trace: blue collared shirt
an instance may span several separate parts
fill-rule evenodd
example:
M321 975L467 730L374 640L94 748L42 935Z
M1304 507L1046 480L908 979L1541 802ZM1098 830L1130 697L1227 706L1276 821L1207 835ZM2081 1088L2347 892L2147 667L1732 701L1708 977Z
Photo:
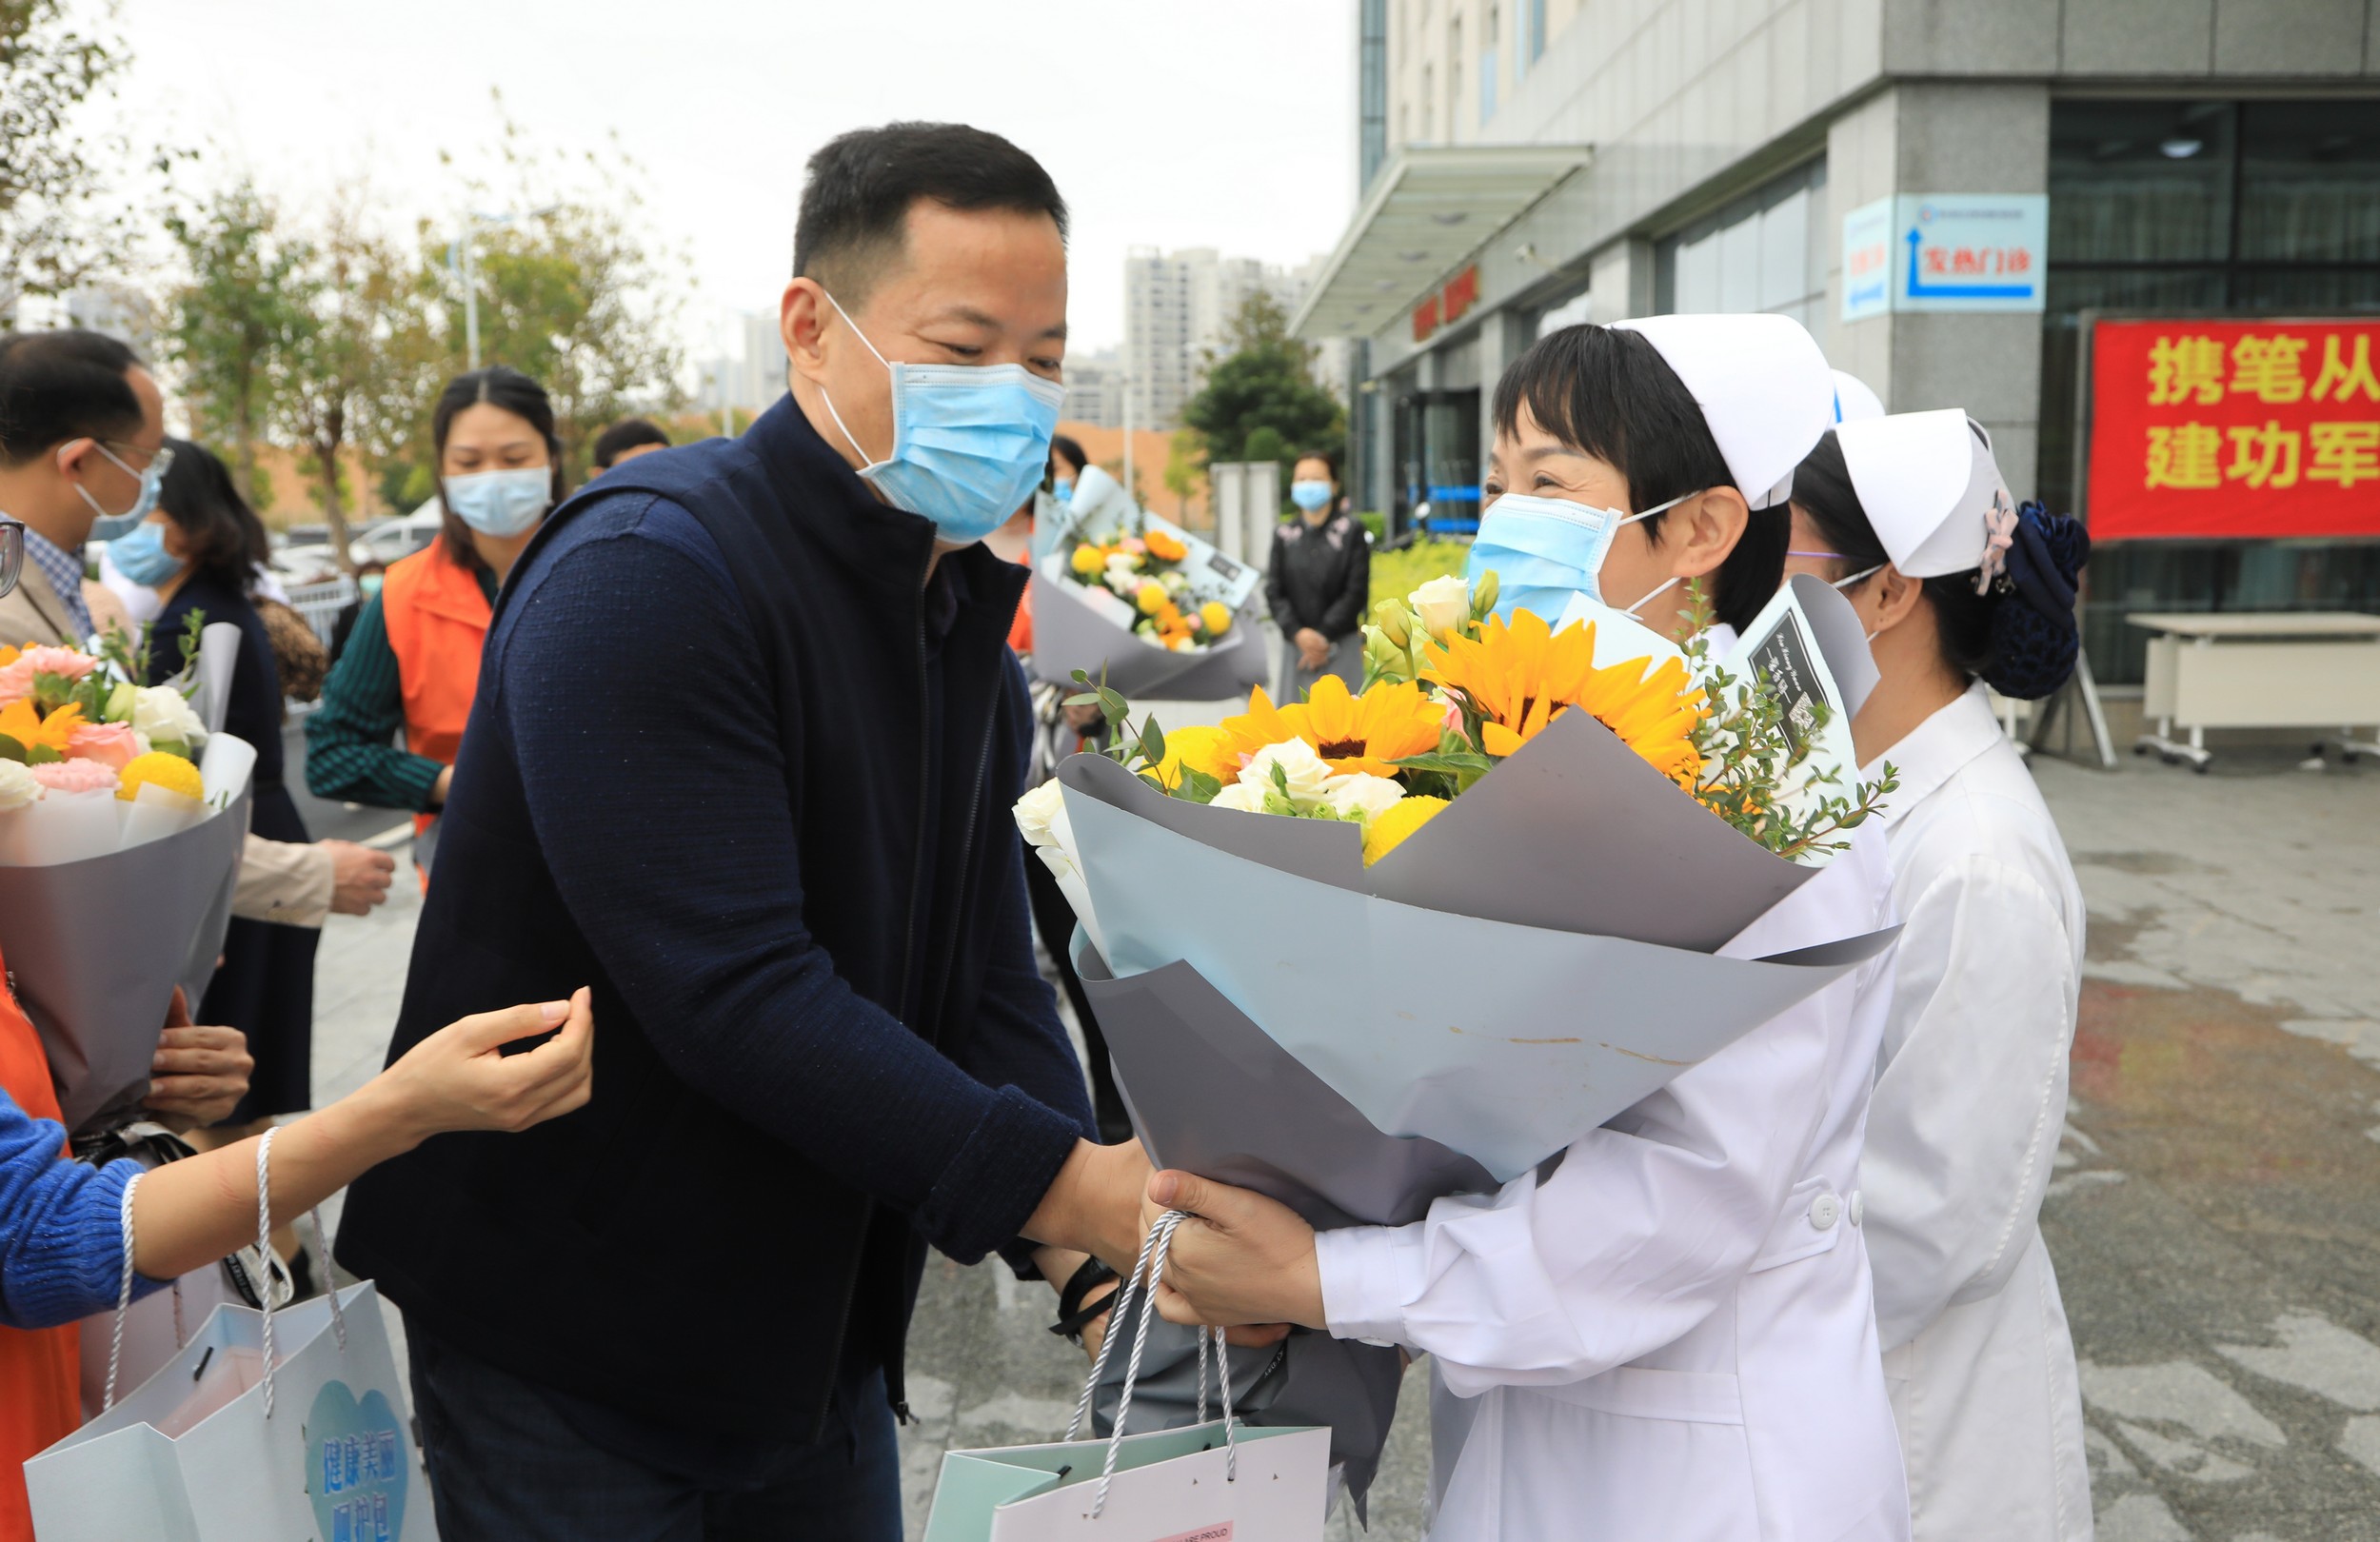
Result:
M65 606L77 630L68 643L78 647L87 642L96 628L81 591L84 570L79 552L70 553L53 544L29 524L25 530L25 554L38 568Z

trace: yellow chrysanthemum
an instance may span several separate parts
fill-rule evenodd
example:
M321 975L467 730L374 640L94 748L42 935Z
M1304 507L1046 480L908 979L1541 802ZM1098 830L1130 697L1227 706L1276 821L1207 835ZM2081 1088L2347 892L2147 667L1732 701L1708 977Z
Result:
M1142 614L1154 617L1169 603L1167 594L1162 585L1154 582L1142 583L1136 593L1136 604Z
M1378 683L1358 697L1335 675L1324 675L1311 690L1308 702L1276 707L1260 686L1252 692L1248 714L1225 720L1223 727L1233 734L1235 753L1251 754L1267 745L1302 738L1339 774L1361 772L1384 778L1398 776L1394 761L1437 749L1444 714L1414 682Z
M200 771L189 760L167 752L154 751L135 757L124 767L119 776L117 798L129 801L133 801L141 784L150 784L194 799L204 799L204 788Z
M1230 609L1220 602L1210 601L1200 606L1199 614L1210 635L1219 637L1230 631L1233 617Z
M1481 746L1493 757L1510 756L1571 705L1580 706L1610 727L1638 755L1685 790L1694 788L1701 762L1689 737L1706 706L1702 691L1692 684L1682 664L1672 658L1648 672L1649 660L1639 659L1599 668L1594 664L1594 623L1574 624L1555 634L1539 616L1521 610L1510 624L1490 617L1477 641L1454 635L1426 648L1423 677L1466 699L1482 717Z
M1094 544L1082 544L1076 546L1071 559L1072 570L1078 575L1088 577L1098 574L1105 564L1105 554L1101 548Z
M1447 800L1426 795L1407 795L1371 820L1365 831L1363 860L1367 866L1376 862L1412 835L1447 805Z
M0 710L0 733L14 739L25 747L46 746L65 757L73 730L87 724L79 703L68 703L53 710L45 718L39 714L30 697L18 699Z

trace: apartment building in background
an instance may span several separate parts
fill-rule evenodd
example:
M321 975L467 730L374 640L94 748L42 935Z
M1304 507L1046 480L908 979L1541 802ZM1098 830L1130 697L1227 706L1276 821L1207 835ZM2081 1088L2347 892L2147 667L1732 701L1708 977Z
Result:
M1322 259L1318 257L1296 268L1270 266L1252 258L1227 257L1209 247L1166 252L1152 247L1132 248L1125 260L1125 320L1122 367L1133 425L1144 428L1179 427L1182 407L1203 383L1208 352L1222 351L1231 324L1252 294L1268 291L1287 315L1297 311Z

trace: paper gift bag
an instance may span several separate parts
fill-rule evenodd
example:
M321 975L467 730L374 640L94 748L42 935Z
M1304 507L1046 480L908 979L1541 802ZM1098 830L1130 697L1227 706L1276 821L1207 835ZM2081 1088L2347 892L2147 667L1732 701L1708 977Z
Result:
M184 1349L128 1397L27 1463L24 1469L37 1542L113 1542L137 1537L165 1542L247 1542L265 1537L333 1542L399 1542L435 1538L435 1522L375 1287L367 1281L288 1309L278 1309L268 1290L262 1310L221 1305ZM126 1288L118 1312L129 1305L132 1199L138 1177L125 1191ZM257 1155L261 1189L272 1137L268 1133ZM260 1247L269 1248L269 1231L260 1218Z
M1234 1414L1227 1356L1219 1354L1221 1419L1173 1429L1128 1434L1132 1394L1147 1349L1149 1313L1140 1315L1109 1439L1076 1440L1121 1332L1104 1338L1065 1440L1040 1445L945 1453L924 1542L1319 1542L1325 1515L1329 1431L1320 1427L1248 1428ZM1119 1295L1114 1321L1125 1322L1135 1300L1160 1276L1173 1232L1185 1217L1176 1211L1159 1219Z
M436 1536L398 1372L372 1283L362 1282L339 1293L347 1336L341 1342L327 1295L273 1314L272 1408L267 1414L262 1311L221 1305L180 1354L109 1412L27 1463L25 1473L38 1542L115 1542L133 1537L188 1542L247 1542L259 1537L314 1538L322 1542L391 1542Z

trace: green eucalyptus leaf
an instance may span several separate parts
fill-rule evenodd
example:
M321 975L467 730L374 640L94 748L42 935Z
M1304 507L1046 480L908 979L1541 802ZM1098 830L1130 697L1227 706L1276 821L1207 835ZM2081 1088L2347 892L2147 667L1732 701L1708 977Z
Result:
M27 749L26 764L36 765L61 762L65 758L61 753L52 747L43 744L33 744Z
M10 735L0 734L0 759L28 764L29 757L27 748L20 741Z

